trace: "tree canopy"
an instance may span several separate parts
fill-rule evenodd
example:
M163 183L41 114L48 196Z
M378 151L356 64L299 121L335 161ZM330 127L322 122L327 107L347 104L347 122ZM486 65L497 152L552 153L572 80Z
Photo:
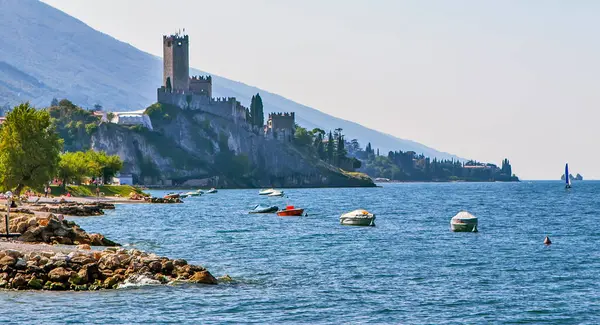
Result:
M123 166L123 162L118 155L108 155L102 151L98 152L91 150L84 152L68 152L61 155L57 176L62 181L64 185L71 183L81 184L87 178L93 179L102 178L104 182L107 182L120 171Z
M51 180L56 173L59 161L59 155L62 149L63 142L52 126L49 113L44 110L37 110L27 102L16 107L6 116L6 120L0 129L0 182L5 190L10 188L18 195L25 186L39 188Z

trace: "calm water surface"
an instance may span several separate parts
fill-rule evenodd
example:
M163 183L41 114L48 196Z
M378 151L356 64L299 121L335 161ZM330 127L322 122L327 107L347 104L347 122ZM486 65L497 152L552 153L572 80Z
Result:
M600 323L600 256L598 241L600 237L600 182L578 182L568 193L559 182L416 184L385 184L379 189L289 189L287 198L258 197L257 190L222 190L215 194L189 199L182 205L123 205L101 217L77 218L77 222L87 231L97 232L126 245L203 265L217 276L228 274L237 282L215 286L192 285L147 286L100 292L0 292L0 322L25 323L204 323L309 323L314 324L373 323L443 324L488 323L519 324L527 323L560 324ZM306 207L310 216L297 218L281 218L274 215L248 215L247 211L257 203ZM376 227L351 227L339 225L339 214L357 208L365 208L377 214ZM449 231L450 218L464 208L479 217L479 233L453 233ZM554 243L546 248L541 242L548 233Z

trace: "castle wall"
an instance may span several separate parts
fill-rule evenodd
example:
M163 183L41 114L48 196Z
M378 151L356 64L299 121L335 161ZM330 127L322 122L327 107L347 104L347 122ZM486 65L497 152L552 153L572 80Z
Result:
M163 86L167 88L167 79L170 79L171 85L173 90L189 90L190 86L189 71L189 40L187 35L184 36L173 35L169 36L163 36Z
M269 114L268 118L270 122L270 127L276 130L279 129L295 129L295 113L291 113L273 113Z
M246 121L246 111L244 107L232 97L228 98L212 98L202 95L197 95L190 92L168 92L164 87L158 88L158 103L173 105L183 109L192 110L198 110L218 116L227 119L237 121Z
M200 95L208 96L208 97L212 98L212 78L208 77L192 77L190 80L190 91L195 94Z

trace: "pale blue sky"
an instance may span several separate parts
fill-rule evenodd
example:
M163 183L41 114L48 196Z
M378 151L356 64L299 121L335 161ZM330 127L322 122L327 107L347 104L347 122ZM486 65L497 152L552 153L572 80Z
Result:
M600 27L600 1L447 1L325 0L271 1L267 0L171 1L139 0L117 1L43 0L95 28L152 54L162 55L161 35L185 28L191 39L191 66L265 89L326 112L404 138L410 139L464 157L498 163L507 156L520 177L528 179L554 179L560 176L567 160L573 173L581 172L586 178L600 178L599 119L600 44L596 34Z

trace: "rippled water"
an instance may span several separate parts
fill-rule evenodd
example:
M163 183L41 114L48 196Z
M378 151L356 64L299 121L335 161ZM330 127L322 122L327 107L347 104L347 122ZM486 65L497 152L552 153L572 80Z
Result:
M222 190L215 194L189 199L182 205L123 205L101 217L81 218L75 220L87 231L100 232L113 240L166 256L204 265L216 276L228 274L237 282L215 286L191 285L149 286L97 292L0 292L0 322L89 323L317 323L327 324L362 323L458 324L465 323L529 323L558 324L600 323L600 262L599 241L600 182L578 182L568 193L559 182L418 184L384 184L382 188L360 189L286 189L289 198L258 197L257 190ZM289 204L308 208L309 217L283 218L272 215L248 215L247 211L256 203L272 203L282 207ZM365 208L377 214L376 227L351 227L339 225L339 214L357 208ZM479 233L453 233L449 231L449 219L463 208L479 217ZM548 248L541 243L548 233L554 243Z

